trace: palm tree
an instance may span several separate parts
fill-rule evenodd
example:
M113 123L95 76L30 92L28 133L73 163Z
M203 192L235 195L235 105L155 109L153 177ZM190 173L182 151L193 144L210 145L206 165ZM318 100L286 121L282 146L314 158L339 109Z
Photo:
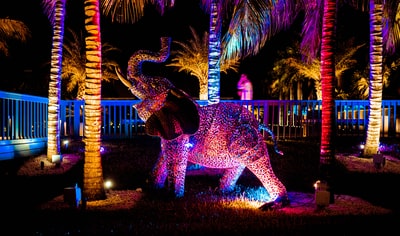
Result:
M304 63L303 59L295 42L294 45L286 49L287 54L283 55L284 58L277 61L274 64L272 76L277 78L273 84L276 87L272 87L273 90L280 91L279 88L283 89L289 84L294 84L294 82L307 80L312 82L317 100L322 100L321 83L321 62L320 57L312 58L310 63ZM342 84L343 76L345 72L353 68L358 63L353 57L357 51L366 45L362 44L353 47L344 49L345 53L335 53L335 78L337 91L343 91ZM333 97L344 96L338 93ZM349 42L345 45L349 46ZM281 80L285 77L285 81ZM278 84L281 87L277 87Z
M85 39L86 51L86 66L85 93L84 98L85 102L84 111L84 136L83 138L85 146L84 156L83 191L83 196L89 201L105 199L106 197L104 186L100 148L101 148L101 82L102 74L101 67L102 63L101 50L100 19L99 0L84 0L85 23L86 35Z
M304 61L308 63L315 59L320 48L321 52L321 65L320 69L321 79L322 104L321 119L321 133L320 156L319 174L322 181L326 181L331 188L333 187L332 178L332 165L335 159L334 148L335 133L333 129L335 125L334 113L335 109L334 94L335 68L335 62L334 53L336 37L336 0L326 0L322 1L304 1L305 16L302 30L303 38L301 44L301 51L304 56ZM330 202L333 202L333 190L331 194ZM322 17L322 26L319 22Z
M321 178L327 181L329 186L332 188L332 176L331 170L333 162L335 158L334 148L335 132L334 133L335 122L334 113L335 109L334 92L335 71L334 52L336 35L335 37L336 17L336 0L324 0L321 45L321 83L322 93L321 130L322 134L321 136L320 159L320 170ZM333 193L331 190L331 204L333 201Z
M291 25L293 21L296 17L301 4L284 0L274 1L276 0L254 0L250 1L246 0L202 0L201 4L206 13L210 13L209 46L208 75L208 97L209 103L215 103L219 102L220 81L220 68L221 56L227 59L243 58L250 55L255 55L270 37L275 33ZM146 3L152 3L156 5L158 10L163 14L165 9L174 5L174 1L162 0L139 0L135 1L123 0L102 0L102 10L105 15L111 16L113 21L121 23L135 23L143 14L143 10ZM221 32L223 25L223 17L227 16L232 19L225 35L221 39ZM221 54L221 48L225 48L223 56ZM279 13L279 17L271 17Z
M264 27L268 24L265 17L260 17L263 13L267 11L267 6L264 0L245 1L245 0L236 1L226 0L202 0L201 2L204 10L210 15L209 27L208 60L208 104L218 103L220 99L220 69L222 32L223 20L225 16L229 16L228 12L234 7L232 19L236 19L236 25L229 27L228 32L234 32L228 36L228 41L231 39L236 42L238 34L240 36L239 40L247 40L246 36L250 35L254 41L250 40L246 43L246 50L253 47L253 42L258 45L259 42L255 38L265 33ZM227 43L228 47L226 53L231 58L240 58L236 54L230 53L234 50L229 48L229 43ZM239 34L243 32L237 33L238 29L244 31L244 36ZM236 46L234 49L238 49Z
M278 0L255 0L251 1L245 0L202 0L202 5L206 12L210 14L210 18L209 53L212 54L209 61L209 92L212 92L209 96L209 103L215 103L219 101L219 79L218 64L220 58L227 59L238 58L242 59L248 56L257 54L269 39L276 33L289 27L297 16L303 5L296 1ZM228 27L224 35L220 38L223 26L223 18L227 16L230 19ZM221 44L225 50L222 54L218 48ZM212 43L213 40L217 42Z
M175 51L170 52L172 56L171 62L166 65L168 66L172 66L177 68L179 72L184 71L197 78L199 82L199 96L200 100L208 100L208 47L209 37L207 32L204 32L202 38L199 37L195 31L194 28L190 27L192 34L193 39L191 39L186 43L178 41L174 41L180 48ZM238 72L239 62L238 60L222 60L220 67L221 72L226 73L231 70Z
M363 156L370 157L378 152L380 136L380 129L382 121L381 119L382 115L382 75L383 40L382 29L383 23L382 19L383 13L383 3L379 0L371 0L370 3L370 66L369 103L369 109L366 139Z
M49 100L48 109L48 132L47 155L48 160L52 161L53 155L60 155L60 111L61 89L61 77L63 40L65 13L65 6L66 0L43 0L42 5L44 8L44 12L48 17L53 27L53 34L51 58L50 80L49 85L49 92L48 96Z
M218 0L211 0L207 2L211 3L210 4L210 25L209 32L208 55L208 100L208 104L218 103L220 98L220 65L219 61L221 53L221 45L220 47L222 25L221 20L218 16L221 13L217 11L222 8L218 4Z
M400 13L400 2L397 0L370 0L366 1L350 1L350 5L360 10L369 12L370 20L370 48L369 87L369 110L366 139L363 154L366 157L370 157L378 152L379 148L380 131L382 112L381 105L382 107L383 75L382 71L383 65L383 55L390 55L394 53L396 47L400 41L400 28L398 16Z
M156 5L158 10L163 14L166 8L174 5L174 0L85 0L85 15L86 13L85 25L88 35L86 38L86 54L87 56L86 69L87 78L85 92L85 147L84 190L85 197L95 200L104 198L105 196L103 185L103 181L100 152L101 120L100 102L101 98L101 53L100 28L99 5L99 1L101 1L101 10L104 15L111 16L113 22L124 23L134 23L144 15L144 8L147 3L152 3Z
M85 51L86 51L84 39L82 35L78 36L74 31L70 30L69 31L71 38L66 37L65 42L63 46L64 52L62 66L62 78L67 92L71 94L76 90L76 95L72 95L73 99L83 100L85 91L86 67L85 69L86 58ZM115 80L119 80L115 72L115 68L118 68L119 66L118 62L111 57L113 52L119 52L120 50L105 42L102 46L102 81L109 82L114 79Z
M24 22L17 20L6 18L0 18L0 51L4 56L8 56L9 54L9 50L8 41L13 40L20 41L18 42L26 43L31 36L31 33L29 29Z

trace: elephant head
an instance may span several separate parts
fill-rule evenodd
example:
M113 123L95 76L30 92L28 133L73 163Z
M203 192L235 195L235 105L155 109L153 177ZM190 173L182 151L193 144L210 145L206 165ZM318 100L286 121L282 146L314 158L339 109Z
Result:
M185 92L177 88L167 79L163 77L159 77L147 76L142 73L142 66L144 62L162 63L167 59L169 55L171 39L164 36L161 40L161 48L159 52L154 52L146 50L140 50L134 53L129 59L128 66L127 77L117 68L116 73L121 81L141 102L133 106L138 112L139 117L145 122L145 130L148 135L159 136L167 140L175 139L183 134L193 134L198 130L200 121L197 103Z

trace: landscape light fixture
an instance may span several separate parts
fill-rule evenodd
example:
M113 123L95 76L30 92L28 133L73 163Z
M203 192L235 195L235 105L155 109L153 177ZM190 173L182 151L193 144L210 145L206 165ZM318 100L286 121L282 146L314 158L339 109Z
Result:
M56 165L61 163L62 161L62 155L60 154L58 155L52 155L52 163L55 163Z
M324 181L317 180L314 185L315 191L315 201L317 208L323 208L329 205L330 201L330 193L328 190L328 184Z
M104 183L104 188L107 190L111 189L113 186L113 182L110 180L106 180Z
M69 141L70 140L66 139L63 141L64 148L67 149L68 149Z

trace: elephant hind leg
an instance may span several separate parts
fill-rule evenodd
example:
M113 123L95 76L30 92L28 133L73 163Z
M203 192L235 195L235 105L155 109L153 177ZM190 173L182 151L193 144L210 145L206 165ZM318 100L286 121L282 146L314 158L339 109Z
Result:
M265 157L261 157L255 161L247 164L247 168L259 179L268 192L270 196L271 202L277 202L282 200L285 201L287 200L287 193L286 188L280 180L276 176L273 171L272 167L270 164L269 159Z
M229 192L233 190L236 183L242 173L245 168L245 166L243 165L238 165L240 166L229 168L224 170L224 173L220 181L220 188L222 192Z

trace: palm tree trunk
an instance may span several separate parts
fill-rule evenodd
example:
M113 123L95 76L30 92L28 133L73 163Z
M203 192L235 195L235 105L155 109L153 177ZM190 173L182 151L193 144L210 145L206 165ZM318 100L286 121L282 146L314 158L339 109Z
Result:
M208 103L211 104L219 103L220 99L220 61L221 51L220 47L221 37L221 26L222 22L218 14L218 0L211 0L210 23L209 44L208 79Z
M322 117L320 157L320 174L322 179L328 182L328 186L330 186L332 190L332 165L335 157L334 152L334 133L333 129L335 121L334 116L334 106L335 104L334 97L335 65L334 58L335 32L336 12L336 0L324 0L324 8L322 28L321 60L321 77L322 99L322 110L321 115ZM333 202L333 190L331 192L331 202Z
M85 146L83 190L83 195L88 201L105 199L106 197L103 182L103 174L100 149L101 145L101 60L101 48L100 25L99 0L84 0L85 14L85 26L87 35L85 40L86 46L86 80L84 118L84 142Z
M365 147L363 155L367 157L370 157L378 152L380 135L380 129L382 121L381 119L382 115L382 77L382 66L383 44L382 28L383 26L382 22L383 12L383 5L381 0L370 0L370 74L369 97L369 112Z
M49 92L48 97L49 101L48 106L48 132L47 155L48 160L52 162L52 155L60 155L60 111L61 89L61 78L62 60L63 38L64 30L65 8L65 0L57 0L55 4L55 19L53 27L53 36L51 58L51 68L50 73Z

